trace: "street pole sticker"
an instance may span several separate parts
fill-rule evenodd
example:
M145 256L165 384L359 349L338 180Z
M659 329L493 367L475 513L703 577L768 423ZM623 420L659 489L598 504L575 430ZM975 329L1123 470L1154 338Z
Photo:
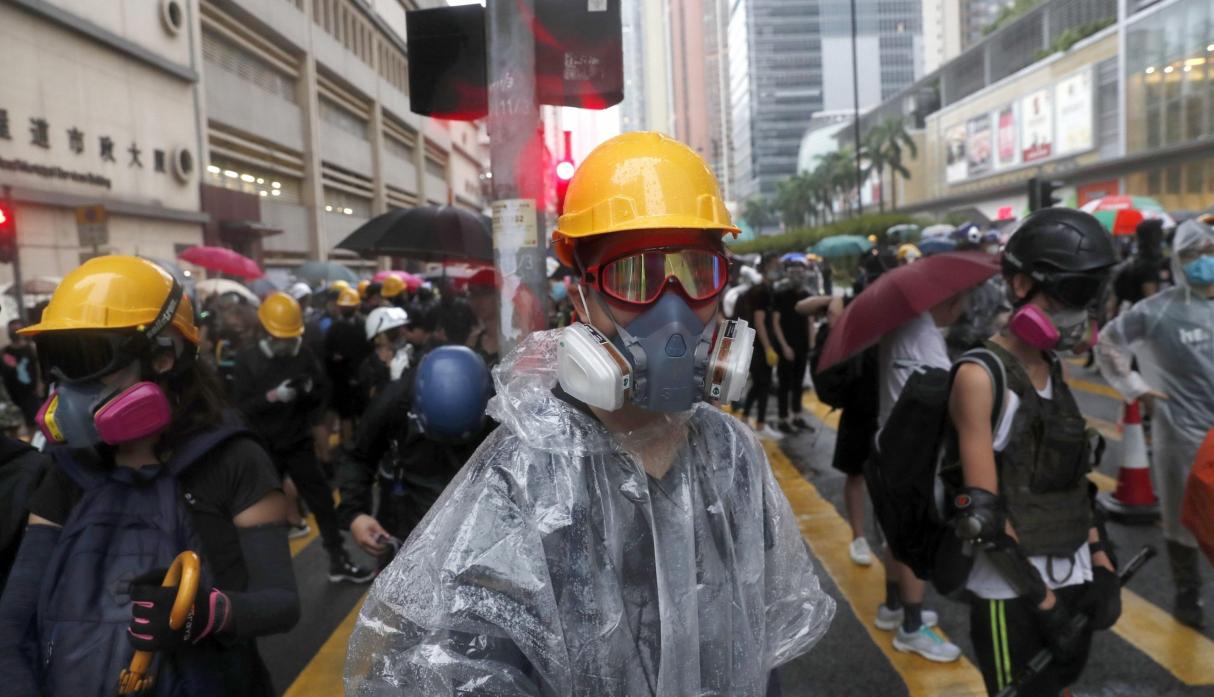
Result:
M533 248L538 247L537 219L535 201L530 199L506 199L495 201L492 205L492 218L494 241L494 246L499 249L514 248Z

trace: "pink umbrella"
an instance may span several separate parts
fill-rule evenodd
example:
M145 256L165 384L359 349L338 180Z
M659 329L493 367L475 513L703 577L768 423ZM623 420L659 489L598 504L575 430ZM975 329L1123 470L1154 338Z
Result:
M207 246L194 246L180 254L179 258L185 261L208 270L249 279L260 278L264 273L255 261L227 248Z

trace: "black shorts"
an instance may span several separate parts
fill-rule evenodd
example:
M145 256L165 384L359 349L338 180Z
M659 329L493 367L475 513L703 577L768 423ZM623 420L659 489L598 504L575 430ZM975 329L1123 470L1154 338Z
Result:
M841 415L832 464L832 468L849 475L862 475L865 463L869 458L878 426L877 414L863 409L843 409Z

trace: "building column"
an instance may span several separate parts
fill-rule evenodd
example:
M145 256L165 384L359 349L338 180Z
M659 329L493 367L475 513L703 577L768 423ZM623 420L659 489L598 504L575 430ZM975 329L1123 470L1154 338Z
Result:
M373 217L387 212L386 185L384 174L383 152L384 148L383 121L383 112L379 102L375 101L372 105L370 117L372 156L372 185L373 193L371 211Z
M417 129L414 157L414 164L416 172L417 186L417 195L421 206L428 205L428 201L426 187L426 155L427 139L425 134L426 122L424 119Z
M300 66L300 77L297 87L303 122L304 145L303 149L304 179L302 184L301 197L307 213L307 236L309 241L308 258L315 260L326 259L329 248L322 218L324 195L320 151L320 121L317 67L312 48L313 34L317 29L315 22L308 21L308 46ZM308 18L312 17L312 0L305 0L305 13Z

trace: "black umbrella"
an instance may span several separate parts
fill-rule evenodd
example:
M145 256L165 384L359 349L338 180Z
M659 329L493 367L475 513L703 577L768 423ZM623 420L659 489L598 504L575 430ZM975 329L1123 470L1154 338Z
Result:
M493 247L489 219L475 212L452 206L423 206L410 209L397 209L373 218L341 241L336 247L356 252L365 257L383 255L405 257L430 261L456 259L493 261Z

